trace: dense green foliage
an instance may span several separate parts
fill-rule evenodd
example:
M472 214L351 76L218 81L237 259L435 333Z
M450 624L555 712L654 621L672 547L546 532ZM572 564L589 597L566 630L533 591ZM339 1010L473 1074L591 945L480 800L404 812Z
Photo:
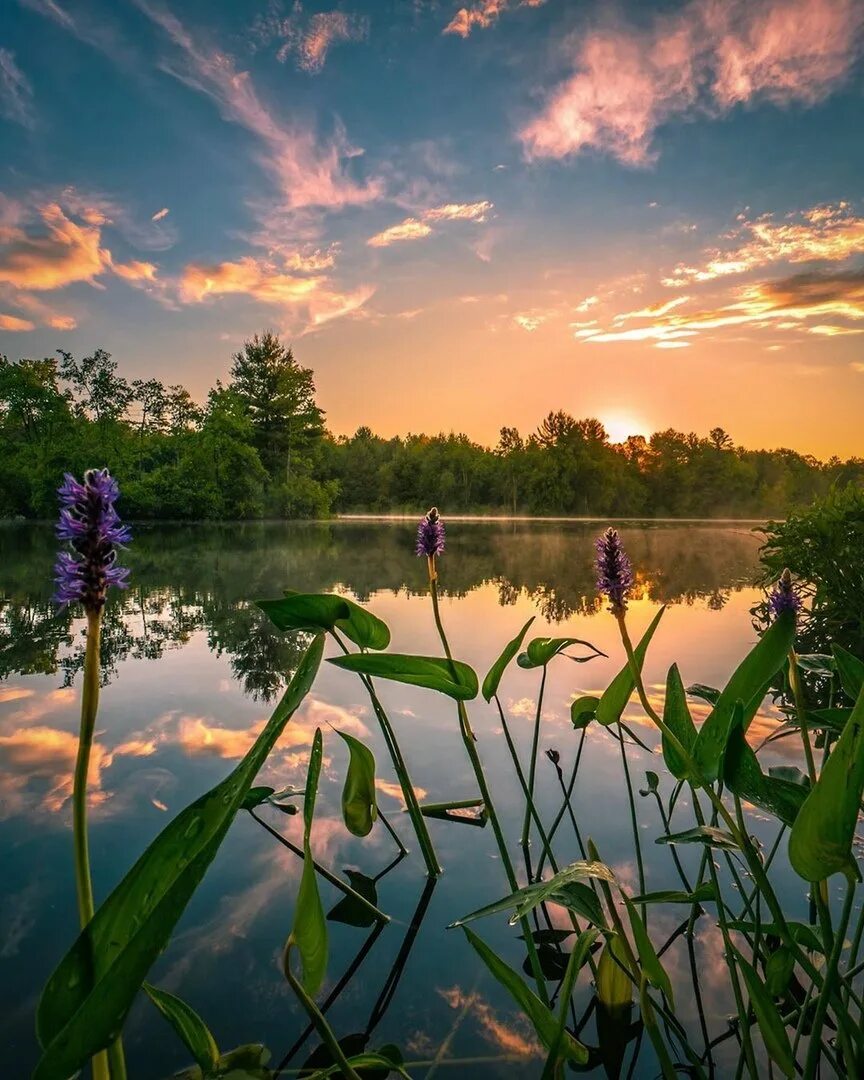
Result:
M836 642L858 656L864 656L864 561L861 556L864 546L864 487L853 485L830 493L805 510L793 513L783 522L771 522L765 531L766 540L761 553L767 580L773 580L786 565L801 582L807 595L807 612L799 633L808 652L825 652L829 643Z
M750 451L735 446L724 429L716 428L705 438L670 430L612 445L600 421L553 412L527 437L505 426L494 449L481 446L463 434L413 435L384 439L363 426L350 438L326 433L311 370L301 367L273 334L255 335L234 357L228 384L217 383L200 407L182 385L165 386L156 379L126 381L111 356L100 348L80 361L64 351L56 359L0 361L0 516L52 517L61 473L109 463L124 492L124 517L135 519L226 519L324 517L333 512L415 512L435 502L450 511L582 516L780 517L837 487L864 481L864 459L823 462L788 449Z

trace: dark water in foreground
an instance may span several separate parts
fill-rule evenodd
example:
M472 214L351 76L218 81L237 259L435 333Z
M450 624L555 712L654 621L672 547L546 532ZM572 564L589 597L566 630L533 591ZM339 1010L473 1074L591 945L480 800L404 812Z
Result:
M345 591L390 623L397 652L439 653L411 523L339 523L141 528L129 556L135 586L112 603L106 634L107 673L91 769L91 852L97 898L106 894L167 819L229 772L260 729L296 655L292 642L272 631L246 601L292 589ZM393 861L394 844L380 825L362 842L346 833L338 809L347 750L327 723L368 740L378 759L381 803L413 853L377 881L378 905L393 918L383 931L331 922L331 955L323 999L353 970L327 1014L338 1035L367 1032L371 1046L398 1042L417 1077L489 1078L539 1075L543 1060L531 1030L449 921L508 892L491 830L432 820L429 827L446 874L429 888L380 734L357 679L324 664L312 695L268 762L260 781L278 788L303 782L313 729L325 729L325 762L313 840L315 856L338 873L348 867L374 878ZM55 611L49 600L53 542L50 528L6 526L0 530L0 1028L4 1077L26 1078L36 1059L33 1013L40 986L75 934L69 798L75 750L83 623ZM550 667L540 748L557 748L568 776L580 741L569 722L573 695L603 688L623 662L614 624L593 597L591 540L599 527L577 523L452 524L442 569L443 613L455 654L482 674L525 620L537 615L532 633L579 636L611 655L583 666L561 659ZM238 820L150 980L188 1000L205 1018L223 1050L244 1042L263 1041L280 1062L305 1032L305 1019L278 970L281 948L291 922L301 863L245 813ZM621 529L639 575L630 629L640 634L661 602L669 605L646 665L647 684L660 694L668 665L677 660L686 683L721 684L755 637L748 610L761 595L753 586L759 541L748 525L633 525ZM378 691L393 720L415 783L429 802L473 797L477 792L448 698L384 683ZM637 890L634 848L617 741L593 727L587 737L573 802L578 823L625 883ZM479 746L517 863L522 803L495 711L479 699L470 706ZM188 1062L182 1046L147 1002L137 1002L126 1027L131 1080L165 1077ZM702 918L695 944L708 1029L721 1035L730 1011L721 941L711 919ZM527 755L540 674L511 666L501 690L524 759ZM679 886L666 849L653 843L662 830L654 801L636 797L649 889ZM663 956L680 989L677 1016L697 1031L687 949L679 940ZM515 967L522 963L517 932L498 916L475 927ZM544 756L538 767L539 803L548 822L561 804L558 780ZM778 882L790 916L806 917L805 889L778 858ZM635 786L643 786L646 767L662 773L662 759L631 745L628 751ZM675 929L681 911L661 906L652 912L651 935L661 942ZM560 863L580 857L572 828L565 820L556 840ZM269 809L263 817L299 844L302 822ZM655 1076L657 1067L645 1038L634 1076ZM288 1067L297 1070L315 1047L314 1036L295 1050ZM753 725L758 739L775 722L768 706ZM774 827L753 817L753 831L771 842ZM340 894L322 882L325 907L335 907ZM762 767L794 751L782 742ZM583 975L578 1002L587 1006L592 992ZM732 1045L717 1052L720 1065L736 1058ZM582 1038L595 1038L590 1019Z

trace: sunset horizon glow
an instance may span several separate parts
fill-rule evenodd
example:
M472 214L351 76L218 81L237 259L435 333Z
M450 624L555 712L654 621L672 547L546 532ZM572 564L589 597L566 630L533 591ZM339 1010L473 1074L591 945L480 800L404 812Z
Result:
M565 0L264 1L253 5L166 0L9 0L0 34L0 352L12 359L109 350L124 377L182 382L199 401L230 369L232 355L255 333L271 328L312 371L331 432L348 435L364 424L382 436L455 431L492 446L504 424L529 435L550 410L601 419L613 443L671 428L702 435L719 426L745 448L787 447L822 458L864 456L864 189L864 140L860 139L864 6L859 0L735 0L573 5Z

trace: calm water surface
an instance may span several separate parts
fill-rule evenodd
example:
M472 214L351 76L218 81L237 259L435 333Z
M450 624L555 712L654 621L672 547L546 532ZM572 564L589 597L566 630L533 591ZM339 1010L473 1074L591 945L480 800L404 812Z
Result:
M390 623L394 651L439 654L421 560L414 558L412 523L340 523L140 528L128 557L135 585L108 608L104 659L107 672L91 769L91 853L97 897L104 897L168 818L223 777L251 745L294 663L298 647L270 629L247 601L286 589L345 591ZM50 528L5 526L0 531L0 1027L5 1076L26 1078L37 1057L32 1014L41 985L76 933L69 803L76 743L84 622L56 612L50 601L53 542ZM378 905L393 917L383 930L331 921L331 957L323 999L340 989L327 1013L336 1031L373 1045L398 1042L417 1077L489 1078L539 1075L543 1060L529 1027L481 966L459 931L444 931L447 922L508 892L490 829L433 820L429 827L446 874L428 887L417 850L377 880ZM603 688L623 662L614 624L593 596L592 545L596 524L452 523L442 567L443 614L455 654L483 673L528 616L537 616L532 633L586 638L611 657L580 666L561 658L550 667L540 747L557 749L568 777L581 738L568 721L573 695ZM279 957L291 920L301 863L247 814L240 815L150 980L188 1000L207 1020L222 1049L259 1040L297 1071L317 1046L279 970ZM720 685L755 638L748 611L761 595L754 587L759 539L750 525L637 524L621 527L639 577L630 630L639 634L661 603L669 604L646 667L647 684L660 694L668 665L677 660L685 681ZM381 735L356 678L325 665L298 718L290 724L259 780L277 788L302 784L314 727L325 729L325 764L313 838L315 856L338 873L350 868L374 879L394 860L394 844L380 825L363 842L346 834L338 809L347 750L327 724L367 739L377 756L381 808L416 850ZM430 802L471 798L477 789L458 734L453 702L429 692L382 683L378 691L393 720L416 785ZM593 727L587 736L573 802L579 825L626 884L637 889L633 841L617 741ZM479 699L470 706L479 746L517 863L522 804L496 713ZM147 1002L137 1002L126 1027L131 1078L162 1078L188 1063L183 1048ZM730 1011L720 936L708 917L701 919L695 949L710 1034L722 1034ZM527 756L540 675L511 666L501 693L523 755ZM654 801L637 797L649 889L679 886L666 849L652 843L662 830ZM686 947L678 940L664 958L679 985L678 1016L696 1031L696 1015ZM501 916L475 926L515 967L522 962L516 930ZM544 756L538 767L539 803L548 822L560 806L558 779ZM790 916L806 918L805 888L778 859L778 879ZM674 931L682 910L660 906L652 911L651 933L659 942ZM628 750L635 784L643 786L646 767L662 772L662 760L632 745ZM263 814L274 828L300 843L301 821L271 809ZM560 863L580 856L572 827L565 821L556 839ZM633 1075L651 1077L658 1071L646 1039ZM775 722L768 705L753 726L758 738ZM334 908L341 894L322 882L324 905ZM770 843L773 828L754 817L752 829ZM592 990L583 976L580 1003L587 1006ZM781 761L785 743L762 760ZM581 1037L596 1042L590 1018Z

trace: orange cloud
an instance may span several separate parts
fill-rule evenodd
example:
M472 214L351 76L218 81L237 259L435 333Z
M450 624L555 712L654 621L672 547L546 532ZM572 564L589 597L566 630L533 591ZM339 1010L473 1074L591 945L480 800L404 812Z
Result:
M510 0L483 0L469 7L460 8L444 29L443 33L457 35L467 39L473 29L486 29L493 25L507 8L513 6ZM546 0L521 0L514 6L522 7L537 7L542 5Z
M115 263L113 266L114 273L126 280L131 282L146 281L151 282L155 280L158 268L152 263L134 260L126 264L121 264Z
M573 75L554 90L541 114L523 128L519 135L530 158L562 158L591 149L609 153L629 166L646 166L657 156L652 144L656 128L673 118L699 111L716 117L738 104L760 98L782 106L795 102L810 106L822 100L847 79L860 53L864 8L855 0L694 0L677 13L657 15L647 29L624 28L589 32L576 39Z
M485 999L477 993L467 993L457 986L447 989L439 989L439 993L451 1008L463 1010L472 1014L477 1022L483 1037L494 1046L505 1054L523 1058L539 1056L542 1051L539 1043L520 1018L520 1027L509 1025L498 1019L496 1013Z
M12 332L23 332L35 330L35 324L27 320L10 315L0 313L0 329Z
M368 239L367 244L374 247L385 247L397 242L420 239L430 236L433 231L429 223L452 221L462 221L485 222L493 207L491 202L485 200L472 203L456 203L446 204L423 211L419 218L409 217L398 224L390 227Z
M91 283L111 266L111 253L101 246L101 234L99 223L79 224L68 217L57 203L49 203L38 211L45 229L42 235L31 235L20 228L4 229L0 254L0 283L6 283L17 288L39 291L59 289L75 282L85 281Z

